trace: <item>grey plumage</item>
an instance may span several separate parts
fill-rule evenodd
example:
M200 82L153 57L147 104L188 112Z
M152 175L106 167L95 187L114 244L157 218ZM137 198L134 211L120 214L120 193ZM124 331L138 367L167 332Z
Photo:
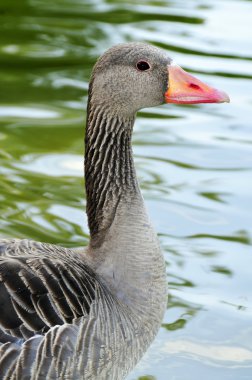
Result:
M74 250L27 240L0 240L0 380L76 379L91 380L122 380L139 360L153 339L160 325L166 305L166 284L164 260L160 250L156 235L149 221L135 175L131 146L131 136L135 115L140 108L163 103L165 90L167 86L167 66L171 62L161 50L144 44L125 44L113 48L100 59L94 69L90 84L86 136L86 152L85 163L86 173L87 211L91 237L90 243L86 250ZM147 72L137 72L135 63L140 59L149 60L152 69Z

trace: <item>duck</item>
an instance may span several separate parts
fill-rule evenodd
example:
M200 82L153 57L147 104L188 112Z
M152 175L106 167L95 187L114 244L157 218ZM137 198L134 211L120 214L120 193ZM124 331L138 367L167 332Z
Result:
M138 111L144 108L158 106L165 103L188 104L229 102L229 95L202 82L174 63L163 49L141 42L133 42L116 45L110 48L98 59L93 69L89 83L85 140L85 182L87 202L86 209L91 240L86 248L73 249L26 239L0 239L0 380L40 380L44 379L79 380L122 380L129 374L148 348L159 330L167 305L167 283L164 257L161 251L156 233L148 216L136 175L133 157L131 140L135 118Z

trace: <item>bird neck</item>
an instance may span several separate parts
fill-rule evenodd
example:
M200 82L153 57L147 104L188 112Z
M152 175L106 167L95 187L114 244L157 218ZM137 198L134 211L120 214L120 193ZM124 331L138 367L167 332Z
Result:
M90 246L96 247L102 244L108 230L114 219L120 200L125 202L131 198L139 197L140 193L136 176L133 160L131 142L131 138L134 121L134 117L125 118L114 115L112 111L107 108L100 106L93 107L91 99L88 106L87 123L85 143L85 179L87 202L87 214L91 237Z
M132 128L134 123L134 117L128 119L113 115L112 111L101 106L92 107L92 102L89 100L86 133L85 173L87 201L87 214L91 237L87 252L93 268L103 279L118 299L142 315L158 328L165 308L166 286L164 260L160 250L156 234L149 220L139 188L134 167L131 143Z

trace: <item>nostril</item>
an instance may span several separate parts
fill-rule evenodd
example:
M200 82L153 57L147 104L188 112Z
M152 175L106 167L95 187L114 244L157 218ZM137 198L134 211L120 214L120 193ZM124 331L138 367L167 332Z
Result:
M190 83L189 86L191 88L198 90L200 90L200 86L194 83Z

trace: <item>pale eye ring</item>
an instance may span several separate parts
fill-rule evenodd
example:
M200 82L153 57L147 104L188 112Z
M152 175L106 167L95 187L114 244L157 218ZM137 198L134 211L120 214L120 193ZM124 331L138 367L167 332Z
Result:
M141 60L137 62L136 67L139 71L146 71L150 69L150 66L148 62L143 60Z

